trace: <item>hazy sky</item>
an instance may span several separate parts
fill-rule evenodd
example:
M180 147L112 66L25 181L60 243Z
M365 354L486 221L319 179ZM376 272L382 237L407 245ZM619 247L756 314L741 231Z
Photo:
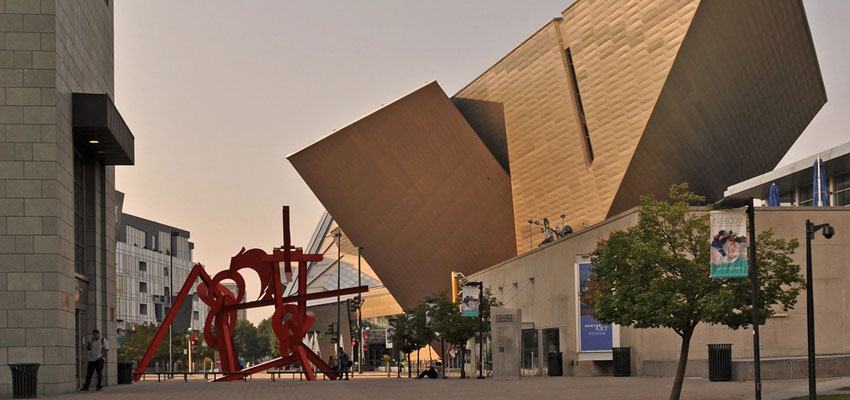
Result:
M190 230L197 260L213 271L225 268L241 247L269 249L282 243L280 206L291 205L294 244L305 247L324 208L284 157L426 82L436 79L451 96L568 6L571 0L509 1L480 0L450 1L299 1L123 0L115 2L115 65L116 103L135 136L136 166L117 168L117 188L126 193L125 212ZM828 102L780 164L786 164L850 140L850 0L806 0L806 9L827 91ZM269 314L270 309L248 311L253 322Z

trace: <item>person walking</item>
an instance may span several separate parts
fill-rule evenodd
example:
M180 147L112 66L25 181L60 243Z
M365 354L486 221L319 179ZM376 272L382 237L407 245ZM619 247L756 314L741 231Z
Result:
M81 391L88 391L91 381L93 373L97 371L97 383L96 390L102 390L102 373L106 358L109 348L107 340L101 336L99 330L95 329L92 332L92 338L87 345L87 358L88 362L87 367L87 371L84 385L81 389Z
M345 375L345 380L349 380L348 371L351 364L348 353L344 351L343 347L340 346L338 350L339 358L339 365L340 379L344 373Z

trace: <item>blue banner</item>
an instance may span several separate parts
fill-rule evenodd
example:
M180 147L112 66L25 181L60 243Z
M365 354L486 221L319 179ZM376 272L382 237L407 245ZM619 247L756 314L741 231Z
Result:
M592 271L593 265L589 263L579 263L579 292L580 316L579 320L580 326L580 351L611 351L613 339L611 324L605 324L598 322L592 315L594 310L587 304L580 300L591 285Z

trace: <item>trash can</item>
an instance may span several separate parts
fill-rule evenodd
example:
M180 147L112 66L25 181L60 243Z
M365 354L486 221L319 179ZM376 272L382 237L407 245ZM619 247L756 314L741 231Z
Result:
M22 363L20 364L9 364L12 374L13 398L37 398L37 372L40 364L28 364Z
M133 363L125 361L119 361L117 368L117 384L132 384L132 375Z
M731 381L732 373L732 363L731 350L732 344L708 344L709 381Z
M613 375L616 377L625 377L630 376L630 347L613 347Z
M548 376L563 376L563 371L562 352L552 352L548 354Z

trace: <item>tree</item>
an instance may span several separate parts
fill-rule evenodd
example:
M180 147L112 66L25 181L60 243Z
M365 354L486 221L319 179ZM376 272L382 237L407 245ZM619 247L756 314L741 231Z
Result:
M436 335L444 338L447 343L459 345L461 353L461 360L463 360L466 342L477 334L479 330L478 318L462 317L460 310L461 295L453 303L446 291L427 297L425 302L429 303L433 329ZM489 288L485 288L479 310L482 314L484 333L489 332L490 324L490 307L501 307L501 302L493 296ZM461 377L465 377L465 371L461 368Z
M710 279L709 274L709 216L705 213L692 211L691 206L704 202L704 198L688 191L686 184L671 186L668 203L643 196L637 225L612 233L608 239L600 242L592 255L594 278L582 300L593 308L595 318L601 322L641 328L669 327L682 338L680 357L670 398L677 400L680 396L692 334L698 323L721 324L736 330L751 324L751 284L749 279ZM774 236L770 230L758 236L757 261L759 280L759 323L764 324L775 312L774 306L778 305L786 311L794 306L804 282L799 265L794 264L791 256L798 245L796 238L789 241Z
M410 377L410 369L409 354L414 350L418 349L414 329L415 329L411 311L406 311L390 322L394 329L393 333L391 337L394 347L397 348L401 355L407 355L408 361L408 374ZM401 358L400 356L399 365L401 362Z
M263 340L258 333L257 328L248 320L241 319L237 321L233 336L233 342L238 354L247 361L255 361L260 359L266 355L268 350L268 342Z
M257 327L258 333L267 346L264 356L276 357L280 357L279 342L272 328L271 321L271 317L263 319Z
M410 313L406 313L411 325L413 336L413 343L417 352L417 362L419 359L419 353L421 348L432 343L436 340L436 335L432 325L429 320L430 318L430 305L427 303L423 303L414 308ZM416 366L420 365L418 361ZM419 371L417 368L417 374Z

